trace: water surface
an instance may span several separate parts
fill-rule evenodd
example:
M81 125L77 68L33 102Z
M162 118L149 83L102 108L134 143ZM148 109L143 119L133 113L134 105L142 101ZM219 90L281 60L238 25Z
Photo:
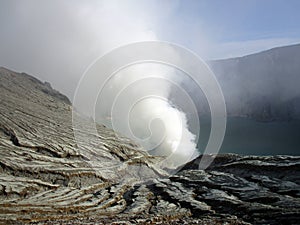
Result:
M281 121L269 122L261 122L246 118L228 118L226 132L222 146L219 152L222 153L235 153L249 155L247 154L256 155L300 155L300 122L299 120L280 122ZM200 138L198 146L201 151L207 143L208 135L210 131L210 124L209 120L201 120L201 129Z

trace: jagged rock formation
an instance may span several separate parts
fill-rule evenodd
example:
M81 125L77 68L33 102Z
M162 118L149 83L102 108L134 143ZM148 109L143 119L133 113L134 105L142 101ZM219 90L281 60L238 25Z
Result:
M95 138L100 140L101 145L91 141L85 143L84 151L80 150L74 139L72 124L71 105L67 98L51 88L49 84L43 83L26 74L20 74L1 68L0 73L0 201L0 224L20 224L24 223L49 224L63 223L70 224L216 224L245 224L249 223L260 224L296 224L300 219L299 183L300 179L299 157L244 157L236 155L225 155L217 156L213 164L205 171L197 170L197 159L189 163L177 174L170 176L164 171L159 170L155 165L161 158L152 156L126 138L101 125L97 127L99 134ZM87 139L89 140L89 134L84 133Z

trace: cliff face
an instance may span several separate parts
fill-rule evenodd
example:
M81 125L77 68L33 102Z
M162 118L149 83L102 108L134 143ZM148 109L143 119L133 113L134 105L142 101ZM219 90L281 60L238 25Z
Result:
M300 44L289 46L276 48L262 52L242 57L221 60L211 61L210 64L221 85L226 99L228 112L233 115L237 115L248 116L260 120L286 120L300 118L300 93L299 89L300 77Z
M98 134L95 138L100 141L101 145L91 141L84 142L84 149L79 150L78 145L82 144L75 141L73 132L70 100L51 88L49 84L43 83L28 75L16 73L1 67L0 72L0 189L0 223L6 224L11 223L66 223L75 224L94 223L107 224L115 222L115 224L219 224L223 223L236 224L256 223L267 224L278 223L295 224L300 220L299 211L300 207L299 194L300 172L299 157L245 157L234 155L218 156L207 172L197 170L197 159L189 163L176 175L169 175L155 166L161 158L151 156L130 140L101 125L97 126ZM89 134L83 133L84 137L89 141ZM87 119L83 126L91 122Z

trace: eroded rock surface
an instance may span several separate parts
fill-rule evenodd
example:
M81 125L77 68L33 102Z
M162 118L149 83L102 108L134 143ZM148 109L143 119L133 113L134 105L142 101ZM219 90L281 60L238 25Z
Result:
M87 132L82 134L86 141L82 143L75 142L72 124L72 117L70 101L58 92L52 89L50 85L25 74L20 74L1 68L0 75L0 224L20 224L24 223L51 224L173 224L297 224L300 219L299 213L300 205L299 196L300 158L287 156L263 157L230 155L218 155L212 165L205 172L197 169L199 158L189 163L176 175L169 175L155 166L162 158L151 156L140 147L128 139L101 125L97 126L98 134L92 139ZM80 126L85 126L92 121L87 120Z

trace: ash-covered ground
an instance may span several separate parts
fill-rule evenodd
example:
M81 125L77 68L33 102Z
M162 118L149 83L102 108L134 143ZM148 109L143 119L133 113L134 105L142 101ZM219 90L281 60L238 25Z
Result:
M299 224L300 218L300 156L243 156L234 154L212 155L201 156L190 162L173 176L155 166L162 158L152 156L128 139L119 135L102 125L97 125L98 136L91 138L88 133L81 133L87 142L77 143L74 138L72 123L72 107L67 97L52 89L50 85L42 82L26 74L19 74L1 67L0 72L0 186L0 224L21 224L25 223L42 224ZM198 170L198 163L201 157L215 157L214 161L206 171ZM99 141L94 143L95 138Z

